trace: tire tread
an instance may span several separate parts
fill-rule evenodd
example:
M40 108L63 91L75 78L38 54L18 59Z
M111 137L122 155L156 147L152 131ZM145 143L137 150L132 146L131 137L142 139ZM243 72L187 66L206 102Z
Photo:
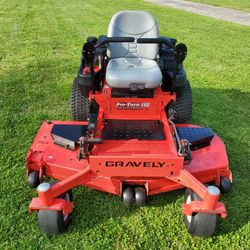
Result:
M168 107L173 109L175 113L173 121L176 124L183 124L190 123L192 119L192 92L190 84L188 80L187 80L184 88L185 88L182 94L180 95L177 94L176 102L169 105L170 106Z
M75 79L71 90L71 97L70 106L72 118L75 121L85 121L88 119L89 111L89 101L88 97L85 96L80 93L79 87L77 81L77 79Z

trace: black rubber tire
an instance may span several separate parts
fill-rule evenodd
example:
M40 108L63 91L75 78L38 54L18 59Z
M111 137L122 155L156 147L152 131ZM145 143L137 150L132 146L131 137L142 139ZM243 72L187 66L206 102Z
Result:
M172 108L174 111L174 117L173 122L176 124L181 124L190 123L192 119L192 92L190 84L188 80L187 80L184 87L182 88L185 88L181 91L179 91L175 94L177 95L175 103L170 103L168 106L166 111L170 108Z
M39 173L38 171L31 171L28 175L28 176L27 180L29 187L34 188L35 188L40 184Z
M135 193L133 188L131 187L126 187L123 192L122 194L122 198L123 202L126 206L130 206L134 203Z
M196 213L191 216L184 215L184 221L188 232L195 236L206 237L212 236L214 232L216 227L217 221L217 214L200 213ZM189 203L189 201L201 200L201 198L191 189L187 188L185 194L184 198L184 202L185 204Z
M231 191L232 187L232 183L229 178L225 177L221 177L220 182L219 188L222 194L225 194Z
M137 206L141 206L145 204L146 203L146 199L147 197L145 188L141 187L136 187L135 190L135 203Z
M39 210L38 215L38 219L39 227L42 231L48 235L50 235L62 233L66 230L69 224L71 219L72 213L65 215L64 215L62 211L48 210ZM65 199L69 202L73 201L73 197L72 192L70 189L69 191L65 193L58 196L58 198ZM51 186L55 185L56 181L52 181L54 182L50 182Z
M80 93L79 87L77 81L77 79L75 79L72 86L71 92L71 96L70 107L71 111L72 119L76 121L85 121L88 119L89 113L89 101L88 97L85 96Z

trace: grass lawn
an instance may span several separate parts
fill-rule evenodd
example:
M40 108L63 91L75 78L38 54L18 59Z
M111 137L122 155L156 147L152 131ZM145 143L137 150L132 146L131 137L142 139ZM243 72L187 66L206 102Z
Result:
M250 12L250 1L248 0L187 0L189 1L202 3L217 6L229 8L236 9L244 11Z
M0 249L72 249L76 248L87 249L200 249L247 249L250 245L250 201L249 197L250 183L250 172L249 168L250 156L250 117L249 113L250 101L250 69L249 65L250 51L250 28L246 27L151 4L142 1L126 0L121 1L107 0L78 1L74 0L57 1L39 0L6 1L1 0L0 21L1 32L0 43L1 48L0 135L1 152L0 157ZM69 102L71 84L78 68L82 44L88 35L105 34L111 15L122 9L140 9L150 11L156 16L162 33L186 43L190 51L185 63L193 90L194 106L193 122L213 128L224 140L227 146L229 158L234 177L233 192L222 197L228 210L228 218L224 220L220 219L215 236L205 239L192 237L185 229L181 207L184 191L182 190L167 193L151 198L147 206L139 208L125 208L118 197L81 187L74 190L75 207L73 221L67 233L59 236L47 237L38 230L36 214L28 215L27 206L36 193L28 188L25 181L25 155L43 120L50 119L70 119Z

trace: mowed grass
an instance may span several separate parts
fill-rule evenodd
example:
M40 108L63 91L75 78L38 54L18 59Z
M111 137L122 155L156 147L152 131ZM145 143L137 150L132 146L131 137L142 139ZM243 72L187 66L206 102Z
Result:
M250 56L250 28L237 25L146 3L142 1L126 0L121 1L101 0L83 1L14 0L1 2L0 16L1 20L1 44L0 135L1 150L0 155L0 249L174 249L250 249L250 201L249 197L250 183L250 149L249 137L250 131L250 74L249 60ZM144 208L125 208L119 197L80 187L73 190L75 205L72 223L67 233L49 238L38 230L36 214L29 215L27 209L32 197L36 197L36 191L28 188L25 178L25 155L43 120L50 119L70 119L69 103L71 84L78 68L82 45L87 36L105 34L111 16L118 11L126 9L136 9L150 11L156 16L162 33L186 43L189 49L188 56L185 64L193 90L194 105L193 122L213 128L225 141L234 178L233 191L222 198L228 210L228 218L219 220L216 235L207 239L192 237L185 229L181 207L184 191L180 190L152 197Z
M236 9L248 12L250 12L250 1L248 0L187 0L189 1L202 3L217 6L229 8Z

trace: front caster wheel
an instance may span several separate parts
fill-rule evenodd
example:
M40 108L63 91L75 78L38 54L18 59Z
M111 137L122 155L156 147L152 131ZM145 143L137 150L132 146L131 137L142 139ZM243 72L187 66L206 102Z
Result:
M28 175L27 181L29 186L32 188L35 188L40 184L39 173L38 171L31 171Z
M72 213L66 214L63 213L63 211L51 210L39 210L38 215L38 221L40 229L47 234L50 235L61 233L63 233L67 228L69 224L71 219ZM63 199L64 199L68 202L74 201L73 200L72 194L71 190L57 197ZM55 184L54 182L51 186Z
M141 206L145 204L146 202L146 197L147 197L145 188L141 187L136 187L135 190L135 204L139 206Z
M214 232L216 227L217 221L217 214L201 213L195 213L192 215L184 215L184 221L187 229L189 233L196 236L205 237L211 236ZM192 190L188 188L187 187L184 198L184 203L186 204L190 204L192 200L193 201L201 200L201 198Z
M65 231L68 226L69 222L69 215L66 215L66 218L62 211L45 210L41 210L38 212L38 216L39 226L42 231L49 235L61 233Z

